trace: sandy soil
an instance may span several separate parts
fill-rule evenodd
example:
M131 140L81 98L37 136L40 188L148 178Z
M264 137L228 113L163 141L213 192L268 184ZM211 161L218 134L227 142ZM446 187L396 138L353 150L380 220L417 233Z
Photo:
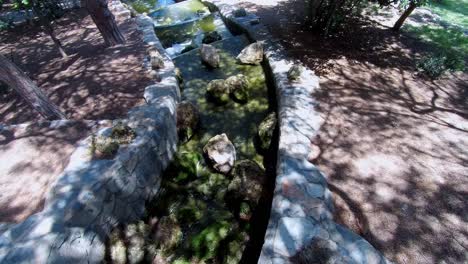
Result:
M384 26L364 20L353 21L351 26L326 39L317 36L302 25L304 3L299 1L278 1L274 4L245 2L244 6L250 11L255 12L268 27L273 35L280 39L292 57L314 69L321 77L321 89L314 94L318 103L317 110L323 115L325 121L317 137L311 143L316 151L311 160L327 175L337 208L336 220L362 235L391 260L397 263L464 263L468 261L468 97L468 74L449 74L436 81L424 79L415 72L415 58L432 48L411 38L392 32Z
M142 71L141 62L146 50L136 29L135 21L119 19L119 26L128 42L124 45L107 48L100 34L91 19L83 9L68 14L57 22L53 27L70 57L67 61L63 59L55 48L49 36L36 27L27 26L21 27L9 32L0 31L0 53L10 58L33 79L55 104L71 119L112 119L123 116L128 109L144 102L142 95L144 88L150 81ZM0 93L0 123L12 124L36 120L41 118L18 96L12 91Z
M30 215L42 210L45 197L51 185L60 174L68 163L70 156L75 149L75 144L81 139L88 136L90 132L99 127L93 127L94 123L77 121L54 129L49 127L47 123L29 126L26 130L23 126L10 130L0 130L0 222L20 222Z

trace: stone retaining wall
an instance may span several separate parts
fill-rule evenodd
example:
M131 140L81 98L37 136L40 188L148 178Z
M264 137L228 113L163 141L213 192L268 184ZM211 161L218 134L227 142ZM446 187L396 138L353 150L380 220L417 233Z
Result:
M219 11L226 23L236 30L244 32L254 41L263 41L265 48L266 67L274 79L278 104L279 134L279 149L277 167L277 175L269 224L267 229L259 263L293 263L295 258L302 258L304 263L389 263L386 259L365 240L344 227L337 224L333 221L333 205L325 177L307 158L311 150L311 139L315 136L323 121L319 114L314 109L316 102L312 95L313 90L319 89L319 78L311 71L307 69L302 73L300 81L292 83L287 79L287 72L294 63L287 60L283 49L277 40L271 38L266 28L259 23L259 18L252 14L240 17L234 16L244 12L236 12L239 8L225 0L206 0L205 3L211 8Z
M63 173L54 184L47 196L43 211L31 216L21 223L1 226L0 243L0 263L99 263L105 259L105 241L112 228L119 223L127 223L141 218L145 210L145 202L152 198L159 190L162 172L170 162L177 147L176 116L176 105L180 99L179 87L175 76L174 65L167 55L163 55L165 67L159 71L162 82L146 87L144 95L146 104L130 110L125 119L119 120L128 125L136 132L136 137L129 145L121 145L115 158L108 160L92 160L89 148L91 137L81 141L77 147ZM141 16L137 18L138 26L143 35L144 42L158 50L162 54L166 54L153 30L153 25L149 17ZM111 128L106 128L99 131L100 136L110 134Z

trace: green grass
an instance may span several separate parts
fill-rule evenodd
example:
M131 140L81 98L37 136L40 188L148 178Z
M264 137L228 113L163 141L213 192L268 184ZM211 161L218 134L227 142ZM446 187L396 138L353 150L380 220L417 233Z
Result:
M441 27L435 26L424 26L418 27L407 25L404 29L416 36L424 41L434 44L438 48L442 50L448 51L452 51L456 53L464 56L468 56L468 37L465 36L462 31L456 28L452 28L446 29Z
M440 0L442 1L432 3L427 6L430 10L439 15L444 20L450 23L466 28L468 28L468 0Z

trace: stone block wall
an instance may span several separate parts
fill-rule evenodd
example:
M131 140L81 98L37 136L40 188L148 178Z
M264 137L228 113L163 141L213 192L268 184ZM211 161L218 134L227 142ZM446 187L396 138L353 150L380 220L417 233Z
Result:
M62 174L57 179L46 198L44 210L31 216L21 223L0 226L0 263L101 263L105 256L105 241L112 228L119 223L127 223L141 218L145 211L145 203L159 192L162 171L168 166L177 147L176 114L176 106L180 99L179 87L175 76L174 65L165 52L155 34L150 17L142 16L137 18L138 27L142 34L144 42L163 54L164 68L159 71L162 81L146 87L144 95L147 104L131 109L124 120L119 120L131 127L136 133L136 138L126 145L121 145L115 158L107 160L91 159L90 148L91 136L81 141L72 155L69 163ZM106 136L111 132L111 127L99 130L98 134Z
M305 68L299 81L290 82L287 77L287 72L293 64L286 56L278 40L273 39L264 26L259 23L258 17L249 13L245 16L237 17L233 14L242 14L233 1L223 0L206 0L205 2L211 9L219 10L227 25L236 30L247 34L252 41L263 41L265 50L265 66L274 80L278 105L279 143L276 181L270 217L260 258L258 263L264 264L279 263L388 263L384 256L369 244L366 240L333 221L333 205L330 192L327 186L326 178L307 158L311 150L311 140L317 133L323 121L322 117L314 110L316 102L312 95L313 90L319 89L319 78L311 71Z

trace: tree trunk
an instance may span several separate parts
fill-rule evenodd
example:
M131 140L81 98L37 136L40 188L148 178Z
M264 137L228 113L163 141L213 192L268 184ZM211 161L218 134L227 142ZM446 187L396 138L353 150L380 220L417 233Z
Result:
M113 15L110 11L108 7L108 0L85 0L85 5L93 20L103 37L105 42L108 46L112 46L125 43L124 37L120 31Z
M408 18L415 9L417 6L415 3L411 2L410 3L408 7L401 16L395 24L392 29L396 31L399 31L402 26L407 18Z
M65 51L60 41L55 35L53 28L50 21L46 18L42 18L44 19L41 19L42 24L45 30L49 35L53 41L55 45L64 59L68 59L68 56Z
M58 107L51 102L40 89L40 88L35 85L33 81L26 76L18 67L4 57L5 56L0 55L0 81L4 83L13 89L29 104L36 110L45 118L49 120L66 119L66 117L58 108Z

